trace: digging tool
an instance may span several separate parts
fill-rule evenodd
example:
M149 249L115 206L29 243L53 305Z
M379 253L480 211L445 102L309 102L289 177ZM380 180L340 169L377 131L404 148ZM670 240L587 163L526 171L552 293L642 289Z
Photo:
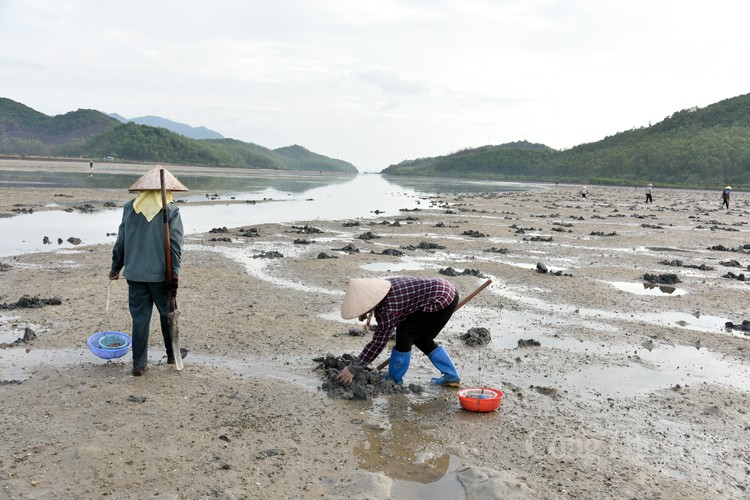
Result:
M475 290L465 298L459 302L454 312L459 309L469 301L475 297L481 291L492 283L492 280L488 279L481 285ZM390 357L377 366L376 370L379 371L389 364Z
M177 308L175 294L170 291L168 320L170 332L172 351L175 361L175 368L179 371L183 369L182 353L179 347L179 334L178 325L179 311ZM168 285L171 284L173 278L170 242L170 234L164 175L164 169L160 169L160 176L164 233L166 260L167 281Z

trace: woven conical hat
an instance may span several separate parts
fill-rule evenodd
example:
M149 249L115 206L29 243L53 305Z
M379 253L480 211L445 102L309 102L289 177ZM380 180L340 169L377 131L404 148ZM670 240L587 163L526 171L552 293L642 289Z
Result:
M725 187L725 189L727 189L731 190L732 188L732 187L728 185L728 186Z
M188 191L190 190L186 187L162 166L158 165L150 170L145 174L129 188L129 191L156 190L161 190L160 170L164 170L164 175L165 189L172 191Z
M391 287L390 281L379 279L351 279L347 287L343 301L341 311L341 315L343 319L354 319L366 313L372 309L384 299Z

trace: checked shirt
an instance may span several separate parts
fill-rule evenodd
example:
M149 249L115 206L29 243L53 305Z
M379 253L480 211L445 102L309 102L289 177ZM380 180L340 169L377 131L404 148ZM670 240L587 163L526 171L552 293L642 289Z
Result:
M372 338L349 368L352 372L360 371L374 360L384 349L394 330L401 321L411 314L417 312L437 312L449 306L456 296L456 290L453 284L443 279L437 278L397 277L388 279L392 286L385 298L375 308L375 318L377 322L377 326Z

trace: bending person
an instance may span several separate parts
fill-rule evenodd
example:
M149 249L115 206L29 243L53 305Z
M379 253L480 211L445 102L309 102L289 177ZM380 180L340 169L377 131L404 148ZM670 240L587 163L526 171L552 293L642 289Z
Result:
M459 296L453 284L440 278L396 277L385 279L353 279L349 282L342 305L341 315L345 319L365 320L369 314L374 314L377 324L373 337L354 361L339 374L338 380L345 384L350 384L356 373L364 369L383 351L395 329L397 342L391 352L387 377L400 385L410 363L412 345L416 347L426 355L443 376L431 379L435 384L457 386L461 380L454 365L444 348L436 344L434 340L452 316L459 301Z

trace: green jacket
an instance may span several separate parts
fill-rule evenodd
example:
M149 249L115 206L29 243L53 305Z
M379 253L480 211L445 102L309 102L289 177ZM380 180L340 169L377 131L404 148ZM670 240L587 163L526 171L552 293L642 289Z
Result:
M116 241L113 249L111 273L117 273L124 267L123 277L129 280L143 282L167 282L164 234L163 214L161 210L149 223L143 215L135 213L133 206L134 200L130 200L123 206L123 214ZM172 268L173 276L179 276L183 241L183 226L178 206L170 202L167 206L168 211Z

